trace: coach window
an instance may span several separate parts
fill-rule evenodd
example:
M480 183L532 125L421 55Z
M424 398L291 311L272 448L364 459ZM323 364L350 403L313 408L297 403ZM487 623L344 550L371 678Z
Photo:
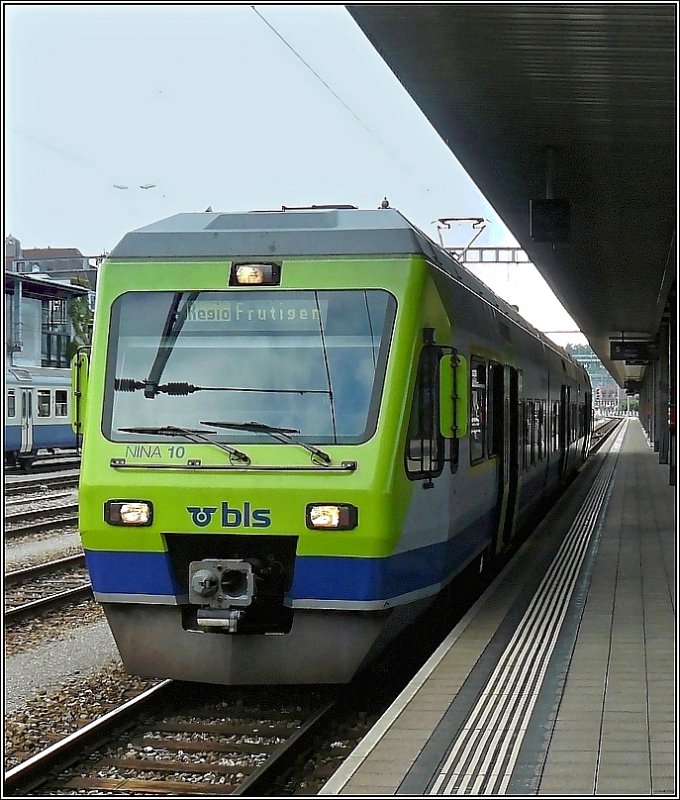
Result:
M440 356L440 348L428 344L422 351L418 368L418 373L409 424L406 448L406 471L409 478L415 480L423 478L427 479L442 474L444 458L444 441L439 428L439 379L438 368Z
M7 399L7 416L13 419L16 415L16 398L14 389L9 389Z
M477 463L483 459L485 454L486 422L486 390L487 386L486 363L482 358L471 356L470 412L469 438L470 442L470 460L471 464Z
M65 417L68 415L67 404L67 391L63 390L55 390L55 416L60 417Z
M37 397L38 417L49 417L51 412L50 391L48 390L38 390Z

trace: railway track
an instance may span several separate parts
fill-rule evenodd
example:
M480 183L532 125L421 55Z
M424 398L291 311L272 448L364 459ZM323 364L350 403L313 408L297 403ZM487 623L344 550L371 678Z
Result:
M75 489L78 485L79 477L76 473L68 475L64 475L46 476L41 479L26 481L17 481L6 483L4 488L5 496L9 498L16 498L25 495L31 495L35 494L41 496L43 492L47 491L52 488L66 489L71 488Z
M34 509L21 511L7 515L5 521L9 523L24 521L38 520L44 517L53 515L72 514L78 510L78 503L68 503L70 504L56 506L49 508ZM52 499L52 497L44 498L45 500Z
M599 426L593 433L590 448L588 452L588 455L595 453L603 444L607 439L618 427L622 420L622 418L613 418Z
M92 596L91 585L86 575L84 555L75 555L15 571L5 574L5 606L4 619L7 626L55 608Z
M71 497L74 493L69 491L70 492L61 492L54 494L45 495L41 494L30 493L30 497L26 497L21 496L6 500L5 505L6 509L28 504L29 503L36 500L43 502L48 502L56 500L60 500L67 497ZM29 494L27 491L25 494Z
M313 738L328 720L335 708L335 699L327 693L301 687L250 690L237 687L222 689L222 697L216 697L214 688L165 681L108 713L7 772L5 776L5 796L22 796L39 787L41 796L82 792L104 794L152 796L177 795L194 797L224 795L262 796L283 779L293 762L309 749Z
M58 506L50 509L43 509L6 515L4 533L6 538L10 538L27 535L38 532L66 526L76 525L78 521L78 503L73 503L62 506Z

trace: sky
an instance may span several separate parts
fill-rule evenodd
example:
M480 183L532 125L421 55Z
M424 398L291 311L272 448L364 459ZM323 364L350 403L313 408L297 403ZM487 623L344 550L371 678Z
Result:
M127 232L180 212L212 210L225 212L337 203L376 209L384 198L435 241L440 239L435 221L442 217L483 217L489 222L474 246L518 245L495 212L343 6L211 4L17 4L4 2L4 234L17 237L24 248L75 247L90 257L110 251ZM532 265L468 267L542 331L576 330L576 326ZM445 233L444 245L465 247L475 234L468 223L458 223ZM557 343L585 342L583 335L550 335Z

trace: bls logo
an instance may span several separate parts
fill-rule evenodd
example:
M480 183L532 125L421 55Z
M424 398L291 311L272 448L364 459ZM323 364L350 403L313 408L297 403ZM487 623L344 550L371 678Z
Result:
M270 514L270 509L252 509L250 502L246 501L242 509L230 507L227 501L223 501L221 505L221 523L224 528L246 527L261 528L269 527L271 523ZM199 527L207 527L210 523L218 507L187 507L193 523Z
M217 510L216 507L187 507L187 511L191 514L193 523L197 526L202 527L206 527L210 522L215 511Z

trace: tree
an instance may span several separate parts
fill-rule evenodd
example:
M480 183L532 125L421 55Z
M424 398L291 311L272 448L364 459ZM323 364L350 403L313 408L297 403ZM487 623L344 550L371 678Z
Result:
M567 343L564 348L569 355L594 355L594 352L591 347L587 344L583 344Z
M93 314L90 308L87 294L69 301L68 312L72 327L73 334L67 346L67 354L69 363L79 347L91 344L91 333L93 318ZM78 277L71 280L73 284L84 286L89 286L86 279Z

